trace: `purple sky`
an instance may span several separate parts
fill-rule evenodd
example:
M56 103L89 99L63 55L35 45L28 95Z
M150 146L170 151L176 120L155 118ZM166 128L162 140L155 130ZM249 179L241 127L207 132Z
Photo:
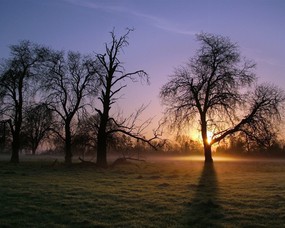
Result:
M145 115L150 117L155 115L159 117L162 110L158 96L161 86L167 82L168 76L172 74L174 68L186 62L189 57L193 56L198 44L195 40L195 34L202 31L227 36L239 44L242 54L248 58L254 60L257 64L256 72L262 82L267 81L274 83L285 89L285 0L279 0L0 0L0 57L8 57L9 53L8 46L21 40L26 39L58 49L79 51L83 53L102 52L104 47L104 43L110 41L109 32L115 27L116 34L120 35L124 33L126 27L135 28L135 32L130 34L129 44L121 58L125 63L126 71L143 69L150 75L151 85L130 84L124 92L125 95L118 105L122 109L127 113L139 107L142 103L150 105Z

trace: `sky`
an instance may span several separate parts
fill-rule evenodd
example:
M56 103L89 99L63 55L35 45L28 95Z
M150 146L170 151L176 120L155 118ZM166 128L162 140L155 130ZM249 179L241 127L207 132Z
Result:
M150 104L142 118L155 116L154 121L158 121L163 111L159 97L159 92L162 86L167 82L170 75L174 73L174 68L184 64L192 57L199 46L195 35L201 32L211 33L226 36L239 45L242 56L255 61L257 65L255 72L259 78L259 82L269 82L278 85L285 90L285 0L280 0L0 0L0 58L9 58L9 45L16 44L22 40L28 40L45 45L57 50L67 50L78 51L84 54L100 53L104 52L104 43L110 41L110 33L114 28L117 36L123 35L128 27L136 30L129 35L129 44L119 58L124 62L125 69L129 72L142 69L148 73L150 78L150 85L128 83L128 87L124 90L122 98L114 108L123 110L126 115L137 109L142 104Z

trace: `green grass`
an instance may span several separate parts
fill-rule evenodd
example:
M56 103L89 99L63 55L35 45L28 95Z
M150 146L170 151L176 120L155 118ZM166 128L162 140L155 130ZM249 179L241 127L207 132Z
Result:
M78 166L68 167L58 164L52 168L52 161L41 160L37 161L30 160L15 166L4 161L0 162L0 227L285 227L285 162L271 161L220 161L211 166L205 167L201 161L172 161L139 163L119 166L112 169L105 170Z

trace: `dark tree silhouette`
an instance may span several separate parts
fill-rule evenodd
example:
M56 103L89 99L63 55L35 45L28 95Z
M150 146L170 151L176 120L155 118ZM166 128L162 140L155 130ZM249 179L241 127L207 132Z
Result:
M138 117L144 109L146 107L142 107L135 113L128 118L115 118L110 116L110 110L112 105L117 102L119 93L127 86L126 81L130 79L133 83L139 79L148 81L148 74L143 70L139 70L132 72L125 72L123 64L119 59L119 55L128 44L128 35L132 30L128 29L124 36L116 37L114 31L111 32L111 43L105 45L106 54L98 54L97 57L102 66L103 70L100 74L100 80L102 88L99 99L102 105L102 109L96 109L99 115L98 131L97 138L97 165L101 167L107 167L107 143L108 137L116 132L119 132L149 143L154 139L145 139L141 134L148 121L139 126L136 126L136 121Z
M25 142L24 141L25 146L32 150L32 154L34 155L39 145L48 135L49 131L51 131L53 123L53 114L51 109L49 109L48 105L44 103L39 103L41 104L32 105L25 109L24 113L24 117L22 134L22 138Z
M10 46L11 53L11 57L5 61L1 68L0 77L0 86L1 108L2 114L4 119L9 119L9 124L12 135L12 150L11 163L18 163L19 161L20 137L23 119L23 109L27 104L31 97L32 99L37 77L41 75L44 70L44 64L47 60L49 56L49 52L48 48L26 41L21 41L19 44Z
M5 152L6 150L7 140L9 136L8 127L7 128L9 121L10 120L1 120L0 123L0 150L1 152Z
M256 64L241 58L237 45L232 43L229 38L203 33L196 36L202 45L196 54L187 64L176 69L174 74L168 83L163 86L160 93L162 100L166 106L166 114L169 118L170 122L179 128L184 124L189 125L190 121L197 120L199 121L204 148L205 162L212 162L212 145L219 142L228 136L241 131L250 136L258 138L263 135L267 135L274 130L273 125L273 119L279 117L280 110L280 106L284 99L283 91L271 85L265 84L257 86L250 92L244 92L254 84L256 78L252 71ZM208 140L208 132L212 131L212 140Z
M98 65L91 56L83 56L79 53L73 52L69 52L66 58L63 52L54 52L52 56L52 65L48 76L43 83L43 89L47 95L46 101L48 104L50 109L54 111L59 119L60 123L59 122L60 129L64 129L63 133L59 130L53 129L65 143L65 163L70 164L72 163L72 142L73 130L72 124L76 116L80 111L84 111L88 103L88 99L96 95L98 88L98 76L97 78Z

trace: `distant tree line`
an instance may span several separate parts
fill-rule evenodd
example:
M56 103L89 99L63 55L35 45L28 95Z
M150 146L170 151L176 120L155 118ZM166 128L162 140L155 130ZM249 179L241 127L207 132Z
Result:
M225 156L232 157L230 156L239 157L263 157L280 158L285 156L285 152L284 141L281 139L272 138L270 144L265 145L257 142L246 137L242 134L238 134L227 138L227 139L222 141L214 147L214 153L218 156ZM190 155L198 156L202 154L204 150L203 146L200 141L201 140L191 138L191 136L187 135L180 134L175 136L173 140L170 140L165 143L162 148L159 149L157 153L161 153L165 155L182 156L192 156Z

